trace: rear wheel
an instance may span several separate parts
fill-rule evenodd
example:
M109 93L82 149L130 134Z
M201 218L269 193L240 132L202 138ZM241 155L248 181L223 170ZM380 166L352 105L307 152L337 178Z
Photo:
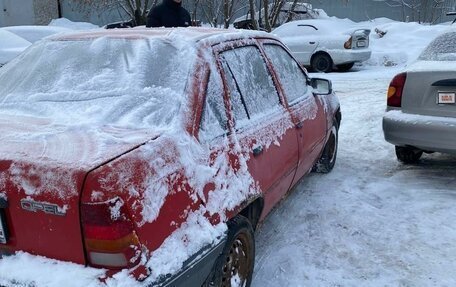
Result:
M352 63L343 64L339 65L337 65L337 69L342 72L345 72L350 70L354 65L353 61Z
M337 156L338 142L338 128L335 124L331 129L331 133L322 154L320 158L313 167L312 171L322 173L329 173L333 168L335 164Z
M222 253L218 259L209 278L205 286L230 287L244 286L249 287L251 284L253 271L254 267L255 251L254 233L252 225L246 217L238 215L227 223L228 227L228 235L226 244Z
M395 146L395 150L398 160L406 164L408 164L417 163L421 157L423 153L423 151L419 149L411 147L407 147Z
M331 72L333 67L333 62L331 58L328 54L324 53L318 53L313 56L311 61L311 65L312 69L316 72L325 72L323 73Z

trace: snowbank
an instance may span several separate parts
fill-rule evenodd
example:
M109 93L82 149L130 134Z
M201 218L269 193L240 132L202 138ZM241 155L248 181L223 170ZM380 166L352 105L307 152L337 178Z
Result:
M95 29L100 28L100 27L94 24L86 22L74 22L68 19L64 18L60 18L58 19L54 19L49 23L49 27L50 26L62 27L75 30L84 30Z
M372 32L370 38L370 47L372 50L372 55L370 60L366 62L366 65L379 66L392 66L409 64L417 59L419 55L424 49L436 36L449 28L449 24L429 25L414 23L408 23L398 22L384 18L380 18L372 21L362 23L369 27ZM375 31L376 29L387 33L381 38Z
M23 26L9 26L1 28L15 34L20 37L21 37L30 42L33 43L43 38L54 34L67 32L72 31L72 29L64 28L65 27L51 26L27 25Z

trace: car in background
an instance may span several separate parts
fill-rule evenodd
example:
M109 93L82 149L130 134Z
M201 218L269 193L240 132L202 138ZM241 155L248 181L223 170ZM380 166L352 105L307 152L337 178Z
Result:
M14 58L32 44L30 42L6 30L0 29L0 67L2 66Z
M311 4L307 3L296 3L293 9L293 2L285 2L281 8L276 21L273 28L277 27L287 22L291 21L307 19L311 19L318 18L320 13L321 9L313 9ZM233 23L233 26L238 29L254 29L252 22L251 15L252 14L248 13L235 19ZM255 20L258 24L257 27L264 28L263 21L259 18L264 16L264 8L261 8L260 11L255 13ZM272 2L269 6L269 16L275 8Z
M404 163L417 163L424 153L438 152L456 154L456 33L454 30L441 34L429 44L419 57L417 61L408 67L406 71L395 76L391 82L388 90L387 111L383 118L383 130L386 141L395 145L395 149L398 160Z
M271 32L279 37L289 48L292 52L295 58L304 66L309 67L316 72L331 72L335 68L340 71L347 71L351 69L355 63L365 61L369 59L371 55L371 51L369 47L369 40L370 30L365 28L353 27L345 22L327 19L311 19L289 22L279 27Z
M336 161L338 132L341 119L340 106L328 80L311 78L276 37L264 32L198 28L166 29L135 29L97 30L49 37L38 43L0 70L0 131L2 138L0 149L0 258L21 251L54 259L105 269L109 277L121 270L144 283L164 286L249 286L252 278L255 252L254 230L278 202L311 170L330 172ZM34 281L24 271L23 278L10 278L6 271L1 278L18 284Z
M63 33L73 31L67 28L54 26L29 25L25 25L23 26L8 26L0 28L0 30L5 30L10 32L30 42L30 43L34 43L39 40L45 37L55 34L59 33Z

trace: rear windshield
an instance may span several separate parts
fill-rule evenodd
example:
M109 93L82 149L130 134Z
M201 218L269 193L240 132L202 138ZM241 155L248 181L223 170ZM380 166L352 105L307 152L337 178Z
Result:
M456 61L456 32L449 32L451 33L446 33L437 37L436 39L432 41L419 57L419 60L430 61Z
M92 123L144 126L145 125L160 126L169 124L178 113L182 101L192 60L192 53L178 49L170 43L162 40L144 39L123 39L103 37L95 40L65 41L46 40L32 47L21 56L2 68L0 72L0 112L10 111L15 113L49 118L60 123L85 121Z

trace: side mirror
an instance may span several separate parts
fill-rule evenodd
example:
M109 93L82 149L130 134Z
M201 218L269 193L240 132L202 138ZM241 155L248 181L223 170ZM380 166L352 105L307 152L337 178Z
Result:
M310 81L310 83L313 89L314 89L313 93L319 95L328 95L332 93L333 92L332 88L332 84L330 80L319 78L312 78Z

